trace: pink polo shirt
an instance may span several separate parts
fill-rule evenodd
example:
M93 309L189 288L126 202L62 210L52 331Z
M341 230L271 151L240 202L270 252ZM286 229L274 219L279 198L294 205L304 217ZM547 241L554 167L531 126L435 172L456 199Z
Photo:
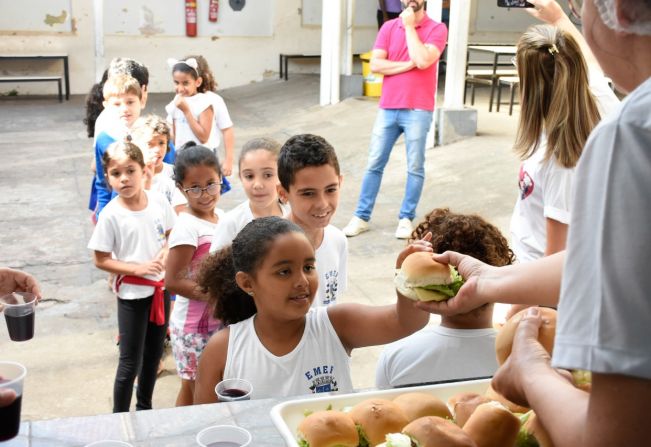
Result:
M437 64L435 63L426 69L422 70L415 68L406 72L394 75L384 75L382 93L379 106L384 109L417 109L433 111L435 103L435 90L437 82ZM380 29L373 49L379 49L387 52L387 59L391 61L406 61L410 59L406 40L405 29L400 18L396 18L385 23ZM433 45L442 52L445 47L448 33L445 24L434 21L426 15L416 27L416 31L422 43Z

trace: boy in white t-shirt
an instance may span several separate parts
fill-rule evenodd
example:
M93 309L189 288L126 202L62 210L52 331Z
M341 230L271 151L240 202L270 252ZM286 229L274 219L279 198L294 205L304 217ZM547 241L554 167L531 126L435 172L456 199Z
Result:
M496 332L492 325L493 304L487 304L470 312L454 316L443 316L440 326L429 326L403 339L386 346L381 354L376 367L376 387L384 388L435 381L492 376L498 366L494 350ZM421 240L428 232L432 233L432 247L435 253L442 253L449 250L471 255L491 265L500 266L512 264L514 256L506 240L498 229L477 215L465 215L452 213L449 209L433 209L412 233L411 240Z
M337 209L342 178L337 157L334 148L322 137L310 134L292 136L282 147L278 159L278 176L281 184L278 189L279 196L283 202L288 202L292 208L288 218L301 227L316 250L316 266L319 279L318 290L312 306L327 306L336 302L338 297L345 292L347 284L347 240L342 231L329 223Z

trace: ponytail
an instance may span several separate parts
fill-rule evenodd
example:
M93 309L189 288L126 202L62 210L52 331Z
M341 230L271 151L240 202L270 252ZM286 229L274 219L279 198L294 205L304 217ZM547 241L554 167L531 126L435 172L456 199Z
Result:
M202 263L197 280L203 292L209 296L208 304L213 307L213 315L225 325L233 324L247 319L255 314L257 310L253 299L238 286L235 280L236 272L233 263L233 254L231 246L227 246L219 251L206 257Z

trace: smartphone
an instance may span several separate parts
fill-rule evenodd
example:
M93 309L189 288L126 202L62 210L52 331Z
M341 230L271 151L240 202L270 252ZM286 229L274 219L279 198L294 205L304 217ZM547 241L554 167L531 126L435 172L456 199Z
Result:
M523 0L497 0L497 6L499 7L514 8L532 8L535 6L534 5L527 1Z

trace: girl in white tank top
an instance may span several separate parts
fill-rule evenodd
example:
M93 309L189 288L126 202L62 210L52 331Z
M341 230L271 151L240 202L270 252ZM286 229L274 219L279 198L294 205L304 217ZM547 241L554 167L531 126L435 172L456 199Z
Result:
M198 282L207 292L215 308L215 317L229 325L211 338L199 362L194 399L195 404L217 402L214 385L226 378L246 379L253 384L252 398L279 397L322 392L353 391L349 363L351 350L358 347L385 344L406 336L425 326L430 315L416 308L412 301L398 294L396 304L385 306L366 306L355 304L342 304L310 310L318 285L314 249L300 228L289 221L278 217L265 217L251 221L235 238L232 245L210 256L204 263ZM432 251L430 242L418 241L403 250L396 259L398 268L406 256L415 251Z

